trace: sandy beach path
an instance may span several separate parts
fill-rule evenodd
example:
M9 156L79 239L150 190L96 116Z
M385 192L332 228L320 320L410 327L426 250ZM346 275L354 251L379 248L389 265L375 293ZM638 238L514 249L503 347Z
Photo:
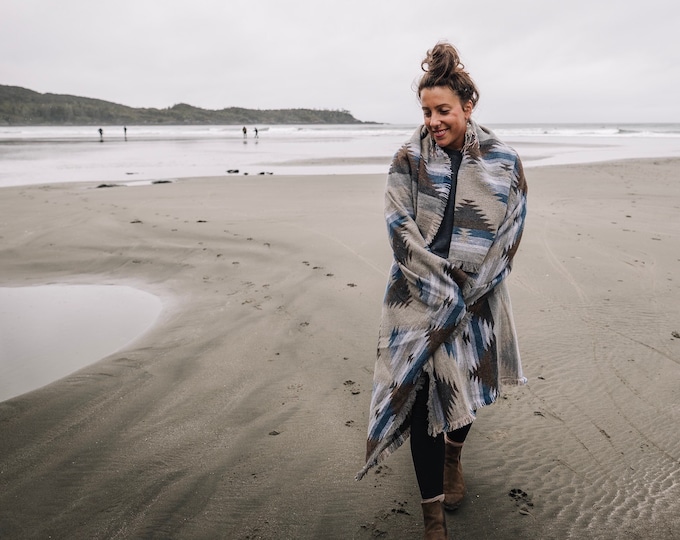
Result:
M400 450L358 484L352 478L362 464L379 311L390 258L382 217L383 176L249 177L199 179L147 186L94 189L95 184L4 188L0 200L0 272L3 287L51 283L131 284L160 296L166 307L157 325L129 347L48 386L0 404L0 538L223 538L228 539L419 538L422 533L419 499L407 447ZM680 160L650 160L529 170L530 212L524 240L510 281L528 385L511 391L496 405L480 412L463 455L469 493L464 505L448 519L452 539L674 538L680 535L680 436L677 429L680 411L680 293L678 287L680 260Z

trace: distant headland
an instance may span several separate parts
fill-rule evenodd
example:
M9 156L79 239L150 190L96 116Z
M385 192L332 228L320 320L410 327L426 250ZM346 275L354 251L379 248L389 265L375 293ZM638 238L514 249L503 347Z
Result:
M0 125L10 126L29 125L225 125L252 124L365 124L374 122L363 122L355 118L346 110L292 109L276 109L266 110L231 107L219 110L208 110L181 103L165 109L147 108L135 108L92 98L47 93L43 94L22 87L0 85Z

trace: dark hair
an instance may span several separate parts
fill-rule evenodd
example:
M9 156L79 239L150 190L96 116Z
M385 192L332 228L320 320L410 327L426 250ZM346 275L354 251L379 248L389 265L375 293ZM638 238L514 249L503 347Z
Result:
M419 97L423 89L441 86L450 88L459 98L463 105L471 100L473 108L478 103L479 93L474 82L462 63L457 48L446 42L438 42L427 54L420 67L425 72L419 82L417 90Z

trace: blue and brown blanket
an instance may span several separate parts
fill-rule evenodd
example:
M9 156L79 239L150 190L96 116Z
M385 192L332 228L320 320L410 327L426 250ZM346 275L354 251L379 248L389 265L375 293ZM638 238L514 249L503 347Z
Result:
M455 196L454 224L448 260L434 254L429 247L441 224L451 188L451 162L446 152L439 148L423 126L396 154L391 165L385 193L385 216L394 257L384 299L369 419L366 464L357 475L358 479L402 444L409 437L411 408L425 372L429 375L429 431L432 436L454 430L472 422L478 408L493 403L499 395L501 384L520 384L524 382L509 296L505 282L521 238L525 219L527 187L520 159L514 150L500 141L491 131L471 121L467 128Z

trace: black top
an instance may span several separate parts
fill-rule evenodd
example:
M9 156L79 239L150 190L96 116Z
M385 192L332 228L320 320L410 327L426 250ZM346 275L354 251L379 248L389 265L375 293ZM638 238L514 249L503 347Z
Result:
M462 153L457 150L452 150L444 149L451 161L451 188L444 214L441 224L430 246L431 251L442 258L448 258L453 229L456 187L457 187L457 175L462 159Z

